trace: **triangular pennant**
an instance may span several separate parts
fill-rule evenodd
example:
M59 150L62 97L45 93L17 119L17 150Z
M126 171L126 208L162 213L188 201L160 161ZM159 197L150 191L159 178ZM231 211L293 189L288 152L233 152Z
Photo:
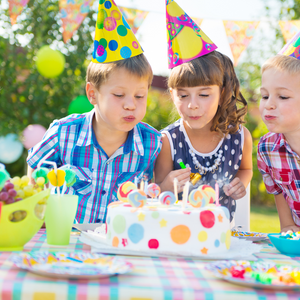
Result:
M166 18L167 24L168 46L168 55L169 69L173 68L187 62L207 54L217 49L217 47L196 24L180 7L174 0L166 0Z
M126 19L134 34L136 33L146 18L149 12L141 10L128 8L124 7L119 7L123 15Z
M61 15L62 24L63 30L63 39L65 43L72 37L74 33L79 27L89 12L90 11L90 7L94 1L90 0L59 0L59 7Z
M19 16L23 9L27 4L29 0L8 0L9 4L9 11L11 22L12 25L16 24L17 17Z
M230 46L234 60L234 65L237 66L239 58L243 51L246 49L253 37L256 29L260 22L256 21L223 21L226 33Z
M286 43L299 31L300 31L300 20L293 20L289 21L279 21L279 25L284 38Z
M278 54L280 54L293 57L299 60L300 60L300 31L294 35Z
M94 45L93 57L92 61L96 63L107 63L122 60L142 54L143 51L126 20L113 0L99 0L98 12L96 26Z
M193 21L200 27L203 21L203 19L201 18L192 17Z

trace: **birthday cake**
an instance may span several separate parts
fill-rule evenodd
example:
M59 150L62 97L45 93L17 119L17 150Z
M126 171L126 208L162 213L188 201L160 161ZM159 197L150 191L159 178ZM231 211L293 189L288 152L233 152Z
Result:
M203 185L189 195L189 202L184 205L174 203L175 198L168 192L161 193L158 202L157 199L147 200L146 195L142 190L133 190L128 193L127 197L121 197L119 192L119 202L114 202L109 205L106 222L106 243L111 246L128 250L145 251L157 250L164 253L173 252L189 255L203 255L219 253L228 251L230 247L231 237L229 212L227 208L213 204L212 201L203 194ZM133 183L127 183L127 188L133 188ZM125 189L122 185L119 190ZM193 198L200 201L192 201ZM139 200L142 204L138 206Z

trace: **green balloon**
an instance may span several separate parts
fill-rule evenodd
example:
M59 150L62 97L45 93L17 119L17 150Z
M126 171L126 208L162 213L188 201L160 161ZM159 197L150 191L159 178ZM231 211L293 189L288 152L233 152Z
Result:
M68 114L80 114L85 113L91 111L94 107L89 101L87 97L83 95L79 95L81 96L76 97L70 104L68 108Z
M37 57L36 64L38 70L41 75L47 78L53 78L58 76L63 72L65 64L65 59L63 55L60 51L54 50L53 50L48 46L42 46L37 53Z

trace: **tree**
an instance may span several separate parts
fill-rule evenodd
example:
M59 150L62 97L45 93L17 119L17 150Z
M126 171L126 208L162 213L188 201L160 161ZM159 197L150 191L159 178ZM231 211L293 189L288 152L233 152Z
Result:
M92 17L91 11L76 33L66 45L63 43L59 15L59 6L57 0L30 0L24 12L25 17L19 16L17 25L11 26L8 14L8 10L0 11L2 25L8 33L5 37L0 37L0 118L1 122L0 135L4 135L11 132L20 133L28 124L41 124L47 128L53 119L60 118L66 116L69 104L74 97L85 93L84 88L85 83L84 79L87 65L91 55L93 42L91 33L94 29L95 22ZM61 51L65 56L66 61L65 69L61 75L56 78L48 79L39 74L35 66L36 52L44 45L48 45ZM25 46L21 44L20 40L25 40Z

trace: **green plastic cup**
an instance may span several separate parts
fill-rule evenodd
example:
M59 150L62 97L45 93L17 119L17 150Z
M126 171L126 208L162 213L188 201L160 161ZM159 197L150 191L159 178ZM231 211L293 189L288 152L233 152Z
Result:
M70 235L72 227L75 217L78 205L78 196L74 195L56 195L53 194L49 196L47 203L47 208L45 217L47 240L48 245L55 245L62 246L69 245Z

